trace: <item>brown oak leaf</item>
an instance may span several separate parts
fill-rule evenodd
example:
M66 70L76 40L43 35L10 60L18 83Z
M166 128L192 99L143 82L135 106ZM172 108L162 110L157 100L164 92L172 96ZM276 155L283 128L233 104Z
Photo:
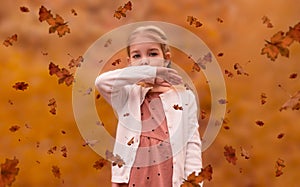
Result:
M197 27L201 27L203 24L195 17L191 16L187 16L187 23L188 21L189 25L194 25L197 29Z
M11 186L14 181L16 180L16 176L18 175L19 169L17 166L19 162L19 160L15 158L13 159L6 159L5 163L3 163L0 165L1 169L0 181L0 185L1 187L5 187L6 185Z
M60 168L58 166L54 165L52 167L52 172L54 176L54 177L58 178L62 177L61 176Z
M282 171L285 166L284 161L283 159L279 158L278 159L276 162L275 167L276 171L275 172L275 176L278 177L282 175L283 173L283 171Z
M49 33L53 33L57 32L60 38L61 37L67 33L70 33L70 29L67 24L68 23L63 21L65 20L59 15L57 13L55 19L51 13L50 13L51 11L46 9L44 6L41 6L39 10L39 21L41 22L45 21L50 25L49 32Z
M13 89L14 88L17 90L22 90L23 91L27 89L28 87L28 83L22 82L17 82L13 85Z
M291 108L293 110L299 110L300 108L300 90L298 91L293 95L280 107L279 111L285 110L289 108Z
M115 18L119 19L123 17L126 17L126 13L127 11L131 11L132 9L132 5L131 1L129 1L123 6L119 6L117 10L115 10L113 17L117 17Z
M285 57L289 57L289 49L286 47L290 46L293 41L293 40L290 36L286 35L285 34L283 31L279 31L271 37L271 41L264 40L266 41L266 43L263 49L262 47L261 53L262 55L267 54L267 57L271 59L274 62L278 55L279 54Z
M101 158L95 162L93 166L96 170L100 170L101 169L106 165L108 164L108 161L103 158Z
M113 166L116 166L117 165L120 169L125 163L122 159L117 153L116 156L111 152L107 150L106 151L106 159L111 160Z
M7 47L10 46L12 46L14 41L15 42L16 42L18 38L17 34L15 34L9 37L6 37L8 38L4 40L3 45Z
M226 159L228 162L234 164L232 165L236 165L237 158L236 155L236 150L231 146L227 146L227 144L224 148L225 150L224 155Z
M190 174L189 175L186 180L185 178L183 182L180 186L181 187L200 187L200 184L198 183L204 182L202 181L206 180L210 181L212 178L213 169L212 169L211 165L209 165L204 168L203 167L197 176L195 171Z

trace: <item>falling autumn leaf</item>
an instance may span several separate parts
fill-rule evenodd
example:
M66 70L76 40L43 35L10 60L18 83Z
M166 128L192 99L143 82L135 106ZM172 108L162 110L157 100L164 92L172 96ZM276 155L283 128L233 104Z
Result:
M249 153L246 149L241 146L240 148L241 152L241 156L245 158L245 159L249 159L250 158L250 154Z
M54 115L56 114L56 106L57 108L56 100L53 98L52 97L49 101L48 105L50 108L50 113Z
M50 25L49 32L49 33L53 33L57 32L60 38L61 37L67 33L70 33L70 29L67 24L68 23L63 21L65 20L59 15L57 13L55 19L51 13L50 13L51 11L46 9L44 6L41 6L39 10L39 21L41 22L45 21Z
M110 44L111 46L112 40L113 39L109 39L105 42L104 47L108 47Z
M111 160L113 166L116 166L117 165L120 169L125 163L122 159L117 153L115 157L114 154L111 152L107 150L106 151L105 156L106 154L106 159Z
M221 52L216 55L219 57L221 57L225 54Z
M264 125L264 122L260 120L257 120L256 123L257 125L262 126Z
M293 27L289 27L289 30L286 34L287 36L298 42L300 42L300 22L298 23Z
M224 155L226 159L228 162L234 164L232 165L236 165L237 158L236 155L236 150L231 146L227 146L227 144L224 148L225 150Z
M4 40L3 45L7 47L10 46L12 46L14 41L15 42L16 42L18 38L17 34L15 34L9 37L6 37L8 38Z
M61 151L63 157L67 157L67 150L66 146L62 146L60 151Z
M298 74L297 73L294 73L290 74L289 78L292 79L293 79L297 78Z
M191 16L187 16L187 23L188 21L189 25L194 25L197 29L197 27L201 27L203 24L195 17Z
M57 150L57 146L54 146L50 148L47 152L49 154L55 154L53 153Z
M243 68L239 63L235 63L234 65L234 69L235 69L238 75L244 75L249 76L249 75Z
M260 100L261 98L261 103L263 106L266 102L267 97L265 93L261 93Z
M299 110L300 108L300 90L298 91L293 95L280 107L279 111L285 110L289 108L291 108L293 110Z
M285 134L283 133L279 133L277 136L278 139L282 139L283 138Z
M113 64L111 65L115 66L119 64L120 64L121 60L122 59L117 59L111 63Z
M271 41L264 40L266 41L266 43L263 49L262 47L261 53L262 55L267 54L267 57L271 59L274 62L278 55L279 54L285 57L289 57L289 49L286 47L290 46L293 41L294 40L290 37L285 35L284 32L280 31L279 31L271 37Z
M1 187L5 187L6 185L11 186L14 181L16 180L16 176L18 175L19 169L17 166L19 162L19 160L15 158L13 159L6 159L5 163L3 163L0 165L1 169L0 181L0 185Z
M284 161L283 159L279 158L278 159L276 162L275 167L276 171L275 172L275 176L278 177L282 175L283 173L283 171L282 171L285 166Z
M11 132L15 132L20 129L20 126L16 125L14 125L9 128L9 129Z
M123 6L119 6L117 10L115 10L113 17L117 17L115 18L119 19L123 17L127 17L126 16L127 11L131 11L132 9L132 5L131 1L129 1Z
M270 20L267 16L263 16L262 18L263 24L266 24L268 28L272 28L273 26L273 25Z
M78 15L75 9L71 9L71 13L75 16L77 16Z
M176 110L183 110L183 107L178 105L179 104L175 104L174 106L173 104L173 108Z
M230 78L232 78L234 76L233 73L228 70L225 69L225 75L226 75Z
M200 184L198 183L204 182L202 181L206 180L210 181L212 178L213 169L212 169L211 165L209 165L204 168L203 167L197 176L195 171L188 175L187 179L184 179L183 183L179 186L182 187L200 187Z
M68 65L70 69L74 67L80 67L82 62L84 61L84 58L81 56L80 56L76 59L72 57L72 58L69 63Z
M95 162L93 166L93 168L97 169L95 170L100 170L101 169L106 165L108 164L108 161L102 158L101 158Z
M220 23L223 23L224 22L223 19L222 19L218 17L216 20Z
M219 99L218 102L220 104L225 104L229 102L225 99Z
M22 82L17 82L13 85L13 89L14 88L17 90L22 90L23 91L27 89L28 87L28 83Z
M49 73L50 75L54 75L54 74L59 78L58 83L61 84L65 82L66 85L69 86L74 82L74 78L73 74L72 74L65 68L60 69L58 65L56 65L52 62L50 62L49 67Z
M58 178L62 177L61 176L60 168L57 166L53 165L52 168L52 172L54 176L54 177Z
M25 7L26 6L21 6L20 8L21 12L28 13L26 12L30 12L29 8Z
M127 142L127 146L128 144L129 146L133 144L134 142L134 137L133 137Z
M197 70L195 71L199 72L201 68L205 70L206 69L206 65L207 63L211 63L212 61L212 56L210 52L209 52L206 54L202 57L201 57L194 63L193 70Z

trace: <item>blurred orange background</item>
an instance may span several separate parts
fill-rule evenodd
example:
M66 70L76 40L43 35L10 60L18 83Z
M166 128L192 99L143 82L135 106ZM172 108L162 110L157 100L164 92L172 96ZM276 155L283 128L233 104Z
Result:
M205 181L205 186L239 187L290 186L297 186L300 175L300 135L300 111L285 110L280 112L279 108L289 99L289 94L293 94L300 89L300 46L298 41L290 45L290 58L279 56L275 62L260 54L266 40L270 40L271 36L281 30L285 32L300 21L298 0L259 1L209 0L194 1L190 0L183 1L175 0L131 1L133 6L125 18L117 19L113 17L114 11L128 1L115 1L93 0L83 1L75 0L31 1L18 1L2 1L0 9L0 38L3 42L9 35L18 34L18 41L8 47L0 46L1 63L0 71L1 91L0 100L0 163L4 163L6 158L11 159L15 157L19 160L18 166L20 170L12 186L53 187L65 186L84 187L110 186L110 166L106 165L98 171L92 166L101 157L87 146L83 146L84 141L77 128L72 109L72 87L57 83L57 77L49 75L48 64L52 62L66 68L71 59L82 55L93 42L107 32L122 25L139 21L163 21L179 25L188 29L200 37L207 45L216 57L223 72L228 69L235 75L231 78L224 74L227 88L227 110L231 111L226 114L228 130L222 127L215 141L203 154L203 166L211 164L213 171L212 181ZM54 14L59 14L67 22L72 32L62 37L48 33L48 23L38 21L38 12L42 4ZM210 96L205 80L197 81L200 75L190 74L198 85L201 107L209 113ZM238 160L236 165L227 162L224 156L224 145L235 147ZM111 133L116 120L111 112L104 115L100 110L99 115L103 116L103 120ZM275 164L278 158L283 159L286 166L283 170L283 175L275 177ZM199 29L189 25L186 20L187 16L194 16L203 24ZM57 103L57 115L51 115L48 103L51 98L55 98ZM16 90L11 86L22 80L30 85L25 91ZM241 64L249 76L237 75L233 67L235 63ZM54 177L51 170L53 165L59 166L61 173L60 179ZM269 17L274 28L269 28L261 22L263 16ZM250 159L242 158L240 146L250 153ZM199 119L201 135L205 129L206 120ZM263 92L267 95L266 104L262 105L260 97ZM8 129L15 124L22 127L14 133ZM63 157L60 150L65 145L67 149L67 157ZM20 11L21 6L27 6L31 12L25 13ZM59 149L52 154L47 153L54 145ZM108 107L101 98L97 103L107 109ZM298 78L289 79L291 73L298 73ZM258 126L255 122L259 120L264 121L264 126ZM71 13L72 8L78 13L77 17ZM285 133L282 139L277 138L279 133ZM177 60L185 60L178 53ZM223 23L218 22L216 18L221 18ZM220 58L216 55L220 53L224 53ZM279 88L278 84L282 85L283 89Z

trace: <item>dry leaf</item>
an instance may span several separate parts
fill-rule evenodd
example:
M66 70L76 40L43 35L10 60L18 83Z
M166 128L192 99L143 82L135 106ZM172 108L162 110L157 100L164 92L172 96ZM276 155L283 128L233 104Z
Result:
M22 82L16 82L15 85L11 86L17 90L22 90L23 91L28 88L28 83Z
M223 19L222 19L218 17L217 20L219 23L223 23Z
M245 72L243 68L239 63L235 63L234 65L234 69L236 70L238 75L244 75L249 76L249 75L246 71Z
M300 42L300 22L293 27L289 27L289 30L286 34L287 36L298 42Z
M175 105L174 103L173 108L176 110L183 110L183 107L178 105L178 104Z
M257 125L262 126L264 125L264 122L260 120L257 120L256 123Z
M225 69L225 75L226 75L230 78L232 78L234 76L233 73L228 70Z
M289 78L292 79L298 78L296 77L298 76L297 73L293 73L291 74L290 74Z
M84 58L81 56L80 55L77 59L73 58L70 60L69 64L68 65L70 70L72 67L80 67L82 62L84 61Z
M57 32L60 38L61 37L67 33L70 33L70 29L67 24L68 23L63 21L65 20L59 15L57 13L55 19L51 13L50 13L51 11L46 9L44 6L41 6L39 10L39 21L41 22L45 21L50 25L49 32L49 33L53 33Z
M205 70L206 69L206 65L207 63L211 63L212 61L212 56L210 52L208 52L208 53L198 59L197 62L194 63L193 70L197 70L195 71L199 72L201 68Z
M71 9L71 13L75 16L77 16L78 15L75 9Z
M266 99L267 97L265 93L261 93L261 97L260 95L261 100L261 104L264 105L266 103Z
M299 110L300 108L300 90L298 91L292 96L291 96L289 100L288 100L280 107L279 111L285 110L289 108L291 108L293 110Z
M95 162L93 166L96 170L100 170L101 169L106 165L108 164L107 160L106 160L102 158L101 158Z
M54 176L54 177L59 178L61 177L61 173L59 167L54 165L52 167L52 172Z
M190 25L194 25L197 29L197 27L201 27L203 24L199 21L198 20L196 17L191 16L187 16L187 21L189 24Z
M115 157L114 154L111 152L107 150L106 151L106 159L111 160L113 166L116 166L117 165L120 169L125 163L122 159L117 153Z
M49 101L48 105L50 108L50 113L54 115L56 114L56 106L57 108L56 100L53 98L52 97Z
M245 158L245 159L249 159L250 157L250 155L248 151L246 150L241 146L240 148L241 150L241 156Z
M268 29L269 28L272 28L273 26L270 20L267 16L263 16L262 18L263 24L267 24Z
M14 41L15 42L16 42L18 38L17 34L15 34L9 37L6 37L8 38L4 40L3 45L7 47L10 46L12 46Z
M279 31L271 37L271 41L269 41L265 40L267 44L266 43L264 47L261 51L261 53L262 55L267 54L267 57L271 59L273 62L277 58L278 54L280 54L285 57L289 57L289 49L287 48L293 41L294 40L290 37L285 35L284 32L280 31Z
M113 63L112 61L112 65L115 66L119 64L120 64L121 60L122 59L116 59Z
M128 146L131 146L134 142L134 137L132 137L127 143Z
M66 146L62 146L61 148L61 152L63 157L67 157L67 150Z
M284 138L282 137L286 134L283 133L281 133L277 135L278 140L279 139Z
M60 84L66 82L64 83L68 86L72 85L73 81L74 83L74 78L73 74L72 74L65 68L60 69L59 66L54 64L55 63L50 62L49 67L49 74L52 75L54 74L59 78L58 83Z
M204 168L204 169L202 168L200 173L196 176L196 172L195 171L190 174L189 175L186 180L185 178L183 182L180 186L181 187L200 187L200 184L198 183L204 182L202 181L206 180L210 181L212 178L213 169L212 169L211 165L209 165Z
M24 13L30 12L29 8L25 7L26 6L21 6L20 8L21 12L26 12Z
M5 187L6 185L11 186L14 181L16 180L16 176L18 175L19 169L17 166L19 162L19 160L15 158L13 159L6 159L5 163L3 163L0 165L1 169L0 181L0 185L1 187Z
M279 158L278 159L276 162L275 167L276 171L275 172L275 176L278 177L282 175L283 173L283 171L282 171L285 166L284 161L283 159Z
M227 146L227 144L224 148L225 150L224 155L226 159L228 162L234 164L232 165L236 165L237 158L236 155L236 150L231 146Z
M113 17L117 17L115 18L119 19L123 17L126 17L126 12L132 10L132 5L131 1L129 1L123 6L119 6L117 10L115 10Z
M20 129L20 126L16 125L14 125L9 128L9 129L11 132L15 132Z

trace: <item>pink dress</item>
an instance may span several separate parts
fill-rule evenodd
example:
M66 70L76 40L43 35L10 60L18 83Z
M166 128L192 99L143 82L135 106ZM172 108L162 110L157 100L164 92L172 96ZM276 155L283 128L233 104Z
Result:
M146 96L144 101L141 106L142 126L142 132L140 138L140 143L137 152L135 160L134 165L131 170L130 176L129 183L112 183L112 187L172 187L172 174L173 172L172 155L171 147L169 141L169 134L166 121L165 115L163 109L162 103L159 96L160 92L148 92Z

